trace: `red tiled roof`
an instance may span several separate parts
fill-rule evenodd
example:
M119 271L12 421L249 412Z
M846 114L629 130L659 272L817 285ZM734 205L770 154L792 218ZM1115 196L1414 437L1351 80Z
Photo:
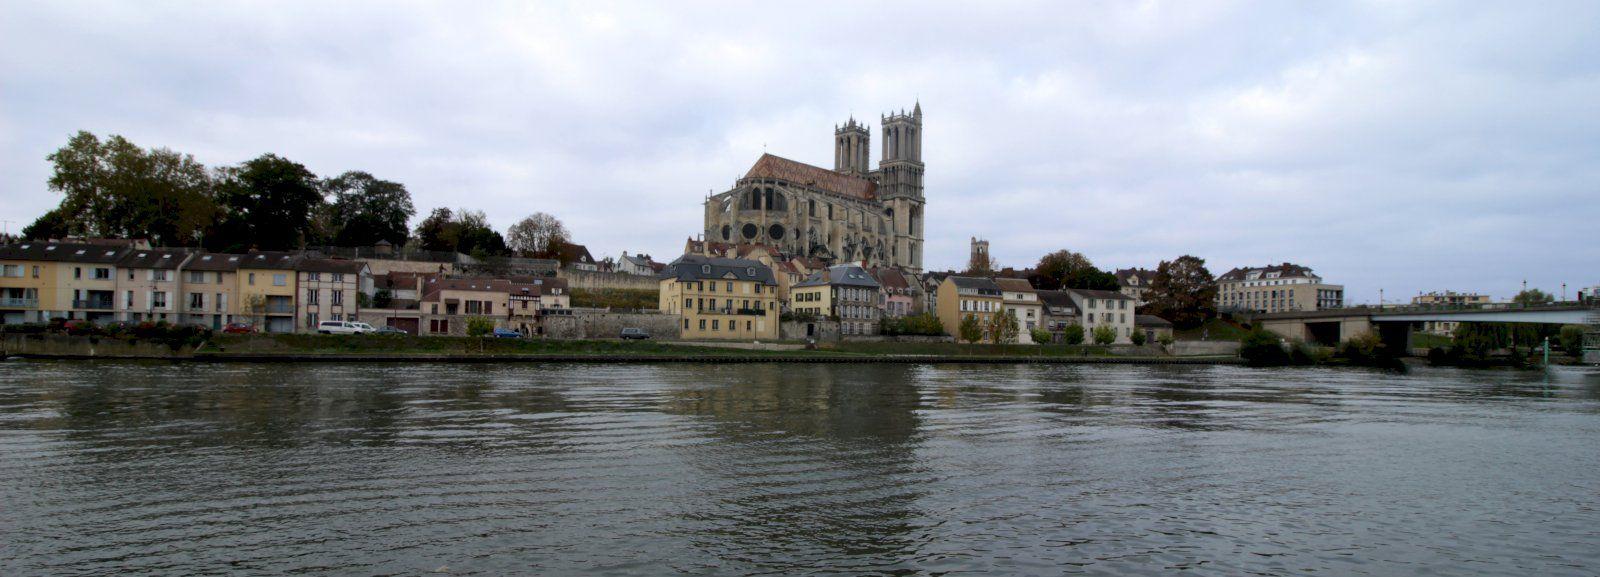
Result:
M772 178L810 186L843 195L866 200L875 199L876 184L868 179L841 174L834 171L769 154L763 154L747 173L744 178Z

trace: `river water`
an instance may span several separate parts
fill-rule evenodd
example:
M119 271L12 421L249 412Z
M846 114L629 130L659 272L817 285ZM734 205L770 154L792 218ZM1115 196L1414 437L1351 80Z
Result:
M1567 368L1555 373L1418 369L1406 374L1354 370L1128 366L800 365L281 365L11 361L0 363L0 575L340 574L997 574L1085 574L1594 575L1600 563L1600 371Z

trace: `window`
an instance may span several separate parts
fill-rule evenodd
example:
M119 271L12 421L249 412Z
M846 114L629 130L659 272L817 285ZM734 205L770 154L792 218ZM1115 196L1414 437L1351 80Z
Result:
M715 282L710 282L712 283L708 283L709 288L708 289L709 292L716 292L716 286L717 286Z
M109 280L112 278L111 269L102 267L94 269L94 279L99 280Z
M248 281L248 285L254 286L255 282L255 273L249 273L247 281Z
M189 293L189 306L191 310L204 310L204 293Z
M205 283L205 273L202 271L189 271L187 283Z
M343 306L343 290L335 290L331 292L332 301L332 305L337 306Z
M729 281L725 283L726 291L727 292L732 293L734 292L733 287L733 282Z
M305 304L314 306L319 304L319 295L317 289L307 289L306 294L306 302Z
M74 279L82 279L82 267L74 267Z
M706 330L707 321L704 319L700 319L699 322L699 330L703 331Z
M308 272L307 275L307 279L311 281L319 281L321 280L320 276L320 272Z
M272 283L273 281L273 286L286 286L287 274L273 274Z
M166 281L170 280L170 271L164 270L151 270L151 280L156 281Z
M36 279L40 278L40 266L34 265L31 270L31 276Z
M4 265L0 267L0 276L12 278L21 278L23 275L23 265Z
M152 308L167 308L167 296L165 291L156 291L151 293Z
M712 320L711 326L712 330L718 330L719 328L719 321L717 320Z
M125 293L125 309L132 309L134 305L134 291L128 289Z
M313 312L311 313L307 313L306 320L306 324L307 328L314 328L318 326L319 322L318 313Z
M331 281L338 283L344 282L344 275L341 273L331 273Z
M716 299L713 298L709 300L709 308L714 309L716 309Z

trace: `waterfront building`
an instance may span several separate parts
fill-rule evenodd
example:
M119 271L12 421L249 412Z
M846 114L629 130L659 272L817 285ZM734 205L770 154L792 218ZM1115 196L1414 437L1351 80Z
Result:
M805 280L792 287L790 308L798 313L830 317L838 321L842 335L874 335L878 333L880 315L881 288L878 282L861 266L849 264L834 266L814 273Z
M238 309L238 270L243 254L198 253L194 255L183 266L179 275L181 282L181 319L184 323L210 327L214 330L220 330L230 323L241 321Z
M727 242L767 244L788 255L817 258L831 264L856 262L868 266L890 266L916 273L922 271L923 211L922 113L919 104L909 113L892 114L881 117L883 139L878 167L870 168L870 136L868 128L852 119L835 129L835 158L832 170L764 153L729 190L710 196L704 201L704 239Z
M937 314L947 334L960 338L959 328L963 319L969 315L976 317L985 332L984 340L988 339L988 327L994 314L999 312L1003 306L1003 297L1001 289L993 279L950 275L944 278L938 289Z
M1114 274L1119 284L1119 292L1134 298L1139 306L1146 304L1145 294L1156 277L1156 271L1142 268L1129 268L1116 270Z
M253 252L241 255L236 276L239 315L250 318L259 331L275 333L290 333L296 330L297 263L303 257L296 253L271 251L273 252Z
M52 242L26 242L18 244L0 245L0 320L6 323L43 322L56 318L110 320L115 314L111 304L115 288L116 262L128 251L127 247L103 244Z
M1130 344L1135 326L1136 316L1136 302L1134 298L1117 291L1074 289L1065 289L1080 313L1080 323L1085 329L1085 342L1093 342L1093 331L1100 327L1111 327L1117 336L1113 344Z
M902 270L886 267L877 267L867 270L880 287L880 307L883 318L900 318L917 312L916 289L921 285L913 278L908 276Z
M1174 326L1170 321L1154 315L1135 315L1135 330L1144 333L1146 343L1153 343L1164 337L1171 338L1174 334Z
M349 321L359 319L360 300L365 293L361 290L363 286L371 286L370 270L366 264L360 261L323 258L302 258L295 263L297 308L296 318L300 324L300 331L315 332L321 321Z
M138 249L127 251L116 263L117 274L106 277L103 290L73 288L74 300L93 312L94 316L84 317L93 320L118 318L131 322L153 321L179 323L181 290L180 269L194 254L182 249ZM80 263L73 263L73 276L82 277ZM99 278L103 269L108 274L111 269L95 268L95 278Z
M1018 321L1018 333L1017 342L1021 344L1035 344L1030 332L1040 327L1044 316L1043 305L1039 300L1037 292L1027 280L1015 278L996 278L994 282L1001 289L1003 309L1012 311Z
M1035 292L1041 306L1042 316L1042 326L1052 335L1051 342L1064 342L1064 332L1068 326L1079 325L1083 322L1076 302L1068 292L1059 290L1040 290ZM1091 338L1085 334L1085 339Z
M687 340L777 340L779 332L779 314L778 285L771 269L757 261L686 254L669 264L660 275L659 311L680 317L682 337Z
M1291 311L1311 311L1343 308L1344 287L1325 282L1308 267L1287 263L1262 267L1235 268L1217 278L1218 293L1216 303L1219 311L1267 313Z

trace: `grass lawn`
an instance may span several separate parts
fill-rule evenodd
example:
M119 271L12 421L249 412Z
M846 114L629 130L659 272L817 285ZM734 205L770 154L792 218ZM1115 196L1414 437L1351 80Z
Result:
M1419 348L1448 347L1452 345L1452 341L1451 337L1427 333L1417 332L1413 332L1411 338L1412 348Z
M1238 325L1219 318L1213 318L1200 327L1184 330L1178 330L1173 334L1177 340L1201 340L1202 336L1211 341L1237 341L1243 337L1246 331Z

